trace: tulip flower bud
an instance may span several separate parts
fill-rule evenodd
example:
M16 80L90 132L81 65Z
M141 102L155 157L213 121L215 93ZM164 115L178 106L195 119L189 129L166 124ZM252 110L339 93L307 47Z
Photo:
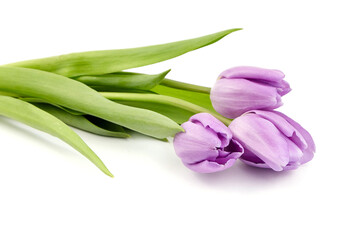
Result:
M281 71L254 67L242 66L229 69L220 74L219 78L211 90L210 98L213 106L216 111L222 115L229 118L235 118L247 111L252 110L270 110L278 108L282 105L281 97L291 90L289 84L283 79L284 75Z
M250 111L237 118L231 123L229 127L232 132L234 137L244 148L244 153L241 157L241 160L248 165L264 168L271 168L276 171L295 169L300 165L309 161L313 158L315 150L315 144L310 134L296 122L280 112L255 110L256 111Z
M174 139L174 146L176 154L180 157L184 164L187 167L194 171L202 173L210 173L224 170L232 166L236 160L243 154L243 148L236 140L232 139L232 132L224 124L210 114L206 113L200 113L195 115L194 115L186 122L181 125L184 128L185 132L177 133Z

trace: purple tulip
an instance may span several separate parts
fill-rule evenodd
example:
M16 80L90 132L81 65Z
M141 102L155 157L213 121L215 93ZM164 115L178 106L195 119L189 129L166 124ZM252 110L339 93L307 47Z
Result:
M282 105L281 97L291 90L289 84L283 79L285 75L281 71L254 67L242 66L229 69L220 74L219 78L212 89L210 96L213 107L219 113L228 118L235 118L250 110L270 110L278 108Z
M232 166L236 160L243 154L243 147L236 140L232 139L232 132L224 124L210 114L206 113L200 113L193 116L186 122L181 125L185 131L177 134L174 139L174 146L176 154L180 157L184 164L187 167L194 171L202 173L210 173L224 170Z
M276 171L295 169L300 165L309 161L313 158L315 150L315 144L310 134L296 122L280 112L255 110L256 111L250 111L237 118L231 123L229 127L233 134L235 139L244 147L244 153L241 157L242 161L250 165L263 168L271 168Z

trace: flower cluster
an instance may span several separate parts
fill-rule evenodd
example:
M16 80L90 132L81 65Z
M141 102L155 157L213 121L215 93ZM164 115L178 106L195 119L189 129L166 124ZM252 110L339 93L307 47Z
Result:
M290 92L290 85L283 79L284 75L281 71L251 67L236 67L222 72L215 85L211 90L210 98L213 106L216 111L225 117L233 119L228 127L209 113L200 113L191 117L189 121L181 124L185 131L177 134L174 139L174 147L177 154L188 168L197 172L203 172L207 173L221 171L232 166L237 159L249 165L264 168L270 168L276 171L295 169L313 158L315 150L315 144L310 134L299 124L284 114L274 110L282 105L281 97Z

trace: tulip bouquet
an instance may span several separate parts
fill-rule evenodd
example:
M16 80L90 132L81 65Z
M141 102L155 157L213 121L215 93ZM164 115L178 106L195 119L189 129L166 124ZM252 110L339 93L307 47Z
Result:
M315 144L310 134L299 124L282 113L272 110L282 105L281 97L291 91L289 84L283 79L284 75L281 71L244 66L240 66L222 72L210 93L211 102L216 111L226 117L232 119L223 123L208 113L200 113L192 116L188 122L181 125L186 131L176 135L174 141L175 150L186 166L195 171L209 173L223 170L232 166L237 158L249 165L264 168L270 168L276 171L294 169L312 159L315 151Z
M236 67L223 72L212 89L196 85L176 81L165 78L169 70L153 75L123 71L128 69L147 65L170 59L216 42L227 35L241 29L232 29L197 38L170 43L138 48L76 53L40 59L31 60L0 66L0 114L18 121L59 138L67 143L86 157L107 175L113 176L101 160L69 126L103 136L122 138L130 137L131 132L135 131L157 139L163 140L169 137L174 137L174 147L176 153L187 167L197 172L207 173L219 171L229 168L238 158L245 163L256 167L269 168L278 171L296 168L312 159L315 151L315 145L309 133L297 123L283 114L272 110L282 105L281 97L290 91L289 85L284 79L284 74L277 70L271 70L252 67Z

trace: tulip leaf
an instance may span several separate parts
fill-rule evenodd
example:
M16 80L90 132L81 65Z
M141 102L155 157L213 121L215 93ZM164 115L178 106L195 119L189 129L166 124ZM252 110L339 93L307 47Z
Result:
M0 67L0 91L15 93L19 95L24 96L42 99L49 103L62 106L79 112L98 117L141 133L157 138L165 138L173 135L183 130L177 123L165 116L149 110L131 107L110 101L94 90L84 84L60 75L33 69L14 67L3 67Z
M83 52L26 61L9 64L11 66L30 68L37 69L58 74L69 77L73 77L85 75L99 75L123 71L127 69L139 67L167 60L206 46L218 41L227 35L235 31L242 30L238 28L236 29L231 29L208 35L196 38L186 40L163 44L144 47L115 50L110 50Z
M189 111L178 107L169 105L167 104L157 103L142 101L128 101L122 100L120 101L115 101L122 104L135 107L147 109L152 111L157 112L168 117L174 121L180 124L181 124L187 121L194 113L193 111Z
M161 83L161 85L172 88L185 90L193 92L203 93L206 94L210 94L211 88L197 85L181 82L169 79L164 79Z
M157 85L157 86L150 90L158 94L169 96L185 100L186 101L190 102L205 108L212 112L216 112L213 107L211 103L210 96L208 93L195 92L181 89L178 89L166 86L161 85Z
M144 90L148 90L154 87L160 83L164 78L170 70L168 70L160 74L152 75L142 74L130 72L123 72L113 73L101 75L88 75L72 78L83 83L89 86L101 86L110 88L113 92L118 89Z
M29 126L54 136L62 140L67 143L86 157L98 167L102 171L109 176L113 176L100 159L86 144L76 133L63 122L52 115L46 112L27 102L12 97L6 96L0 96L0 115L2 115L23 123Z
M155 94L124 93L116 92L101 92L102 95L111 100L119 102L123 104L135 105L142 108L151 109L152 111L156 111L167 116L171 118L175 121L179 123L183 123L184 119L188 121L188 117L194 114L203 112L210 113L215 117L226 124L230 124L230 120L226 118L215 112L213 112L205 108L187 101L174 97Z
M37 98L25 97L16 97L19 98L21 100L32 103L33 104L37 105L37 103L49 103L46 100ZM53 103L52 105L63 110L64 111L68 112L69 114L76 115L84 115L84 113L67 108Z
M86 115L74 115L68 112L49 104L37 103L36 106L58 118L59 119L70 126L92 133L103 136L113 137L124 138L130 137L130 135L126 133L123 127L101 119L92 116Z

